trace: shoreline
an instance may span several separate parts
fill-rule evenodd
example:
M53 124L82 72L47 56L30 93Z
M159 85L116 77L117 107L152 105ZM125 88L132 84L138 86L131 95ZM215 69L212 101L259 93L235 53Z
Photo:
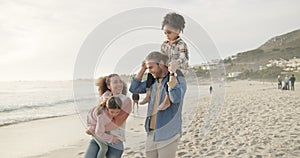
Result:
M183 134L178 146L177 157L247 157L251 156L266 157L300 157L300 123L300 107L299 103L300 93L298 89L298 81L295 86L296 91L286 91L278 90L275 82L241 81L231 81L224 84L225 91L224 98L224 103L221 108L215 105L219 104L213 100L219 100L215 87L212 95L204 96L200 99L199 104L195 104L194 109L189 106L197 101L191 96L187 97L189 105L188 109L183 111L183 120L189 120L183 124ZM2 150L0 156L5 157L48 158L64 157L83 158L89 142L90 137L85 134L85 128L77 113L76 115L31 121L23 123L0 127L1 146ZM144 129L144 114L145 106L140 106L140 117L130 117L126 126L127 130L125 148L123 157L145 157L144 148L144 141L146 137ZM189 110L196 110L192 115L188 115ZM213 108L219 108L217 115ZM58 146L53 146L53 144L62 144ZM208 124L209 128L204 128ZM211 123L208 119L212 119ZM14 152L10 151L17 151L20 153Z
M55 118L64 117L73 115L77 115L75 114L71 114L69 115L54 116L51 116L42 118L38 118L32 119L28 121L25 121L27 120L11 123L5 123L0 125L0 128L4 127L9 126L20 124L29 122L41 120Z
M0 144L1 152L1 157L9 157L13 158L28 157L30 156L44 154L55 149L59 149L78 144L78 140L85 139L87 138L84 134L84 127L78 116L79 115L70 115L68 116L51 118L32 121L0 127L0 136L1 140Z

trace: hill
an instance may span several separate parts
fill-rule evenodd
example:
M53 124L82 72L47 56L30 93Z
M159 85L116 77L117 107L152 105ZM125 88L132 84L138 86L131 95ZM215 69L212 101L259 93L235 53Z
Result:
M256 49L244 52L239 53L235 56L233 56L230 58L224 60L226 67L227 72L234 71L253 70L258 70L259 66L263 66L267 64L269 60L274 59L280 59L280 58L288 60L288 59L292 59L294 57L300 58L300 29L299 29L286 34L274 37L269 40L261 46Z

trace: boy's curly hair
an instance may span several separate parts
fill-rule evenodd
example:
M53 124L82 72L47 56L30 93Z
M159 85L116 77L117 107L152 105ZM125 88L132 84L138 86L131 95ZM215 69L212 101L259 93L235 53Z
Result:
M183 32L183 30L185 27L185 21L182 15L175 13L168 13L167 16L166 14L162 23L162 30L164 26L167 25L172 27L176 29L178 29Z

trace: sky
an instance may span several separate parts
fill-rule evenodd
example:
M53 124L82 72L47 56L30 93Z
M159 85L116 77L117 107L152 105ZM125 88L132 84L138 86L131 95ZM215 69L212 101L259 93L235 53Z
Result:
M212 41L218 51L220 58L225 58L247 50L255 49L271 38L300 28L300 23L299 18L300 12L299 8L300 4L300 0L183 0L121 0L91 0L87 1L79 0L0 0L0 73L1 71L0 81L15 80L68 80L73 78L75 65L81 48L85 41L97 27L114 16L136 8L151 7L157 7L169 9L195 21L203 28ZM117 71L118 65L122 67L126 66L126 62L131 63L130 73L138 69L141 58L140 54L137 58L129 57L128 53L137 51L148 50L150 45L154 47L158 46L165 38L162 32L159 28L141 28L143 29L130 31L120 36L116 36L114 41L108 43L103 56L97 58L97 65L93 71L95 76L107 74L113 71L119 73L123 71ZM205 57L195 49L188 43L191 59L189 64L194 65L207 62ZM111 32L127 24L113 25L109 30L103 30L103 34ZM157 24L160 25L163 17L157 20ZM185 31L181 36L185 39ZM187 23L187 29L192 27Z

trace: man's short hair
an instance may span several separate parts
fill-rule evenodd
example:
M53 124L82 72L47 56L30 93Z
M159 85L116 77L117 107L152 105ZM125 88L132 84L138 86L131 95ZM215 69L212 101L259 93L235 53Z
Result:
M153 61L157 63L160 63L160 61L163 61L164 64L167 65L169 59L167 55L161 54L163 53L156 51L154 51L150 53L146 56L145 60L148 61Z

